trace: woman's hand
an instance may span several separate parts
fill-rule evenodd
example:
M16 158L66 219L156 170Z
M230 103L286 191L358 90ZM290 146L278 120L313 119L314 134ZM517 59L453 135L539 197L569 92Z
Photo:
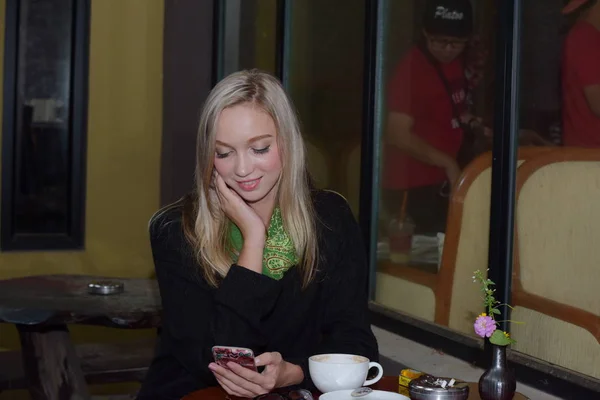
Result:
M266 229L265 224L258 214L235 192L227 186L223 179L215 172L215 191L219 202L224 212L239 228L243 237L243 245L238 258L237 263L241 266L259 274L262 274L263 254L266 237Z
M215 190L222 208L225 213L238 227L242 233L245 241L264 241L266 229L265 224L255 211L233 190L228 187L220 175L215 172Z
M280 353L276 352L270 352L262 354L255 358L256 365L266 367L262 373L256 372L232 362L227 363L228 368L224 368L214 363L209 364L209 368L213 373L221 386L228 394L240 397L252 398L262 394L268 393L277 388L284 387L301 383L304 378L302 370L299 366L289 363L283 360Z

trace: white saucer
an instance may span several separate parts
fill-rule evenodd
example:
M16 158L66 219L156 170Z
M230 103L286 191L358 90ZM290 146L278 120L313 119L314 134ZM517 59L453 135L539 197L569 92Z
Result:
M335 391L324 394L320 396L319 400L410 400L409 397L396 393L392 392L383 391L375 390L365 396L359 397L352 397L351 394L353 390L343 390L339 391Z

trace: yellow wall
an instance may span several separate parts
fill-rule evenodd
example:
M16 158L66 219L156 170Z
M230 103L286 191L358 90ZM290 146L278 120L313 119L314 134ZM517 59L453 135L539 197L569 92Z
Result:
M85 250L79 251L51 252L0 252L0 279L27 275L60 273L131 277L150 277L153 270L146 223L159 206L160 162L162 127L162 59L164 0L92 0L91 21L86 199ZM101 330L97 328L74 327L73 334L76 340L98 340L132 334L124 331ZM13 326L0 326L0 347L12 347L18 344ZM0 0L0 55L3 46L5 0ZM0 56L0 69L4 59Z

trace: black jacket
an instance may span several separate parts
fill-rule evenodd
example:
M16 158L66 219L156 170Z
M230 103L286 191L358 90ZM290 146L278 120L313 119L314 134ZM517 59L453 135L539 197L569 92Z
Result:
M373 361L378 360L378 348L368 320L368 269L361 233L346 201L337 193L325 191L314 191L313 199L318 218L317 227L319 253L318 272L315 280L303 291L297 268L293 267L278 281L234 264L218 288L212 288L202 278L190 247L183 234L181 220L181 208L174 208L164 213L154 220L150 228L151 244L164 311L162 330L154 359L137 399L179 399L190 391L218 385L207 365L212 361L211 346L216 345L252 348L256 355L266 351L279 351L286 361L300 365L304 372L305 380L301 386L312 388L308 367L308 356L323 353L346 353L362 355Z

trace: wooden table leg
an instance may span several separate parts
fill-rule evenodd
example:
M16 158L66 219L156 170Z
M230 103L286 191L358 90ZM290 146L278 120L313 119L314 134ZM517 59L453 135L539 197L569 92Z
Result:
M29 390L32 400L89 400L90 397L80 363L71 340L68 329L65 325L46 327L22 325L16 325L19 331L24 370Z

